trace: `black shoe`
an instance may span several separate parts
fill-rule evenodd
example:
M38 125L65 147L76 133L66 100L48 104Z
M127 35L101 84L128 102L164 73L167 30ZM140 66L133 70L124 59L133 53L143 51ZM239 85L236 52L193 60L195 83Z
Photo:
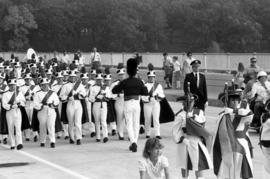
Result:
M95 137L96 135L95 131L94 133L93 131L90 135L91 138Z
M34 142L37 142L38 141L38 137L36 135L34 138Z
M3 144L7 144L7 138L4 138L3 140Z
M116 134L116 130L112 130L112 136L115 136Z
M40 147L45 147L45 143L40 143Z
M132 153L133 152L137 152L137 144L136 143L132 143L131 148Z
M100 142L100 139L96 139L96 142Z
M74 144L74 142L71 138L69 141L70 144Z
M21 150L23 147L22 143L21 145L20 143L17 147L17 150Z
M58 136L57 135L57 139L60 139L62 137Z
M129 148L130 151L132 151L132 145L130 145Z
M14 147L10 147L11 150L14 150L16 148Z
M146 137L147 139L151 137L147 135Z
M139 133L142 134L145 132L144 128L142 127L140 127Z
M103 140L104 143L108 142L108 138L106 136Z
M31 140L28 138L26 138L27 143L29 141Z
M85 136L86 135L82 135L83 139Z
M156 136L157 139L162 139L162 137L160 136Z
M65 140L69 139L69 136L65 136L64 138Z
M50 146L51 148L55 148L55 143L51 143Z
M81 145L81 140L79 138L76 143L77 145Z
M124 140L124 137L121 137L118 133L119 139L120 140Z

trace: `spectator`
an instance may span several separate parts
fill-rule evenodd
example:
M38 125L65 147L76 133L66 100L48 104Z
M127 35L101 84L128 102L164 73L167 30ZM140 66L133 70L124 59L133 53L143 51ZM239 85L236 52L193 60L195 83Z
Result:
M234 79L235 77L235 83L239 85L239 87L243 89L245 88L244 77L244 71L245 69L243 63L240 62L238 65L237 74L236 72Z
M172 82L172 76L173 68L172 59L169 55L168 57L168 53L164 52L166 53L163 53L163 67L165 74L164 80L165 80L167 87L164 89L170 89L172 85L171 86Z
M178 58L179 57L175 56L173 58L173 84L175 85L172 85L178 89L180 88L180 82L181 70L181 66L179 60L178 62Z
M80 67L84 65L85 63L85 58L82 54L80 50L78 50L77 54L79 58L79 65Z
M246 83L250 80L248 78L250 73L257 73L262 70L256 63L257 61L255 57L252 57L250 60L250 66L247 67L244 72L244 80L245 78L244 82Z
M92 53L90 55L90 61L92 64L92 68L95 68L96 69L100 67L101 65L101 57L99 53L98 54L97 49L98 48L94 47Z
M267 73L263 71L260 71L257 76L258 80L258 81L254 83L251 92L251 98L253 98L255 99L254 112L254 116L251 124L249 125L252 127L258 128L261 124L260 123L260 118L264 110L265 110L264 107L265 102L270 98L270 83L267 79Z
M183 65L183 70L182 75L184 80L187 73L188 74L192 72L191 62L195 60L192 56L192 52L187 52L187 58L184 60Z
M162 151L160 150L164 147L163 146L157 138L151 138L146 141L143 153L143 157L144 158L139 161L139 165L140 179L168 179L170 178L169 171L169 164L168 159L164 156L162 155Z
M70 64L71 62L71 60L69 56L66 51L63 52L62 63Z

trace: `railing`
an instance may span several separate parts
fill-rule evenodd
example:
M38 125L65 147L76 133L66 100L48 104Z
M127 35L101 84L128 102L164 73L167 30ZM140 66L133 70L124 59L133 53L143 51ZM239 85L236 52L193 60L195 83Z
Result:
M246 68L249 65L251 57L257 57L257 64L261 67L267 71L270 71L270 53L194 53L193 56L198 59L202 62L201 68L206 70L220 70L227 71L236 70L239 62L243 63ZM120 62L126 63L127 59L134 56L134 53L101 53L102 65L112 65L116 66ZM163 64L163 58L162 53L141 53L143 60L142 66L145 67L151 62L156 68L161 68ZM181 65L186 57L184 53L169 53L170 56L178 56ZM39 56L45 57L45 59L50 59L53 57L53 53L38 53ZM0 52L0 57L3 57L5 59L9 59L12 52ZM86 60L87 65L90 61L90 53L86 52L82 54ZM13 53L20 58L18 59L25 59L26 53L17 52L19 53ZM69 57L73 59L73 54L69 53ZM61 59L62 54L58 55Z

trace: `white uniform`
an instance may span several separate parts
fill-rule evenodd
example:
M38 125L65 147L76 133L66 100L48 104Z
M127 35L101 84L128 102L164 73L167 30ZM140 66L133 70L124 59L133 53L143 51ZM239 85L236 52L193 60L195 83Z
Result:
M186 111L182 110L184 111L180 112L178 116L176 116L173 128L173 135L174 139L177 144L177 167L184 169L187 169L187 156L189 156L191 164L192 164L192 170L190 167L189 170L199 171L207 169L213 168L213 165L208 151L206 147L203 143L200 137L186 134L185 130L186 126ZM196 110L191 111L188 116L193 116L195 121L201 124L205 123L205 119L204 112L201 110L196 109ZM183 142L179 143L180 139L183 135L185 138Z
M82 138L82 114L83 112L82 105L78 96L85 97L86 94L84 86L80 83L76 89L74 89L74 85L77 83L66 83L68 84L64 85L60 94L60 98L64 100L68 100L67 107L67 115L69 123L68 129L69 131L70 139L74 141L74 140L76 136L76 140L81 140ZM73 128L75 124L75 135L74 133ZM70 95L71 93L71 97Z
M91 80L87 83L90 85L89 88L88 87L86 94L87 94L86 98L87 96L86 101L87 107L89 119L89 127L90 133L94 132L94 133L96 132L95 128L95 124L92 121L92 103L89 99L91 92L92 87L94 86L96 82L94 81L96 80Z
M93 115L95 119L96 133L96 138L98 139L102 138L100 136L100 123L102 127L102 130L103 138L108 137L107 120L107 103L105 100L106 96L108 98L110 98L110 90L108 86L105 87L105 89L101 89L101 86L95 85L91 88L90 96L89 98L92 103L93 101Z
M91 62L96 61L101 62L101 57L99 53L97 52L92 52L90 55Z
M155 133L155 136L160 136L160 125L159 121L160 113L160 99L165 98L164 92L162 87L160 84L154 83L148 83L149 82L145 83L145 85L147 87L149 94L149 96L142 96L142 99L144 103L144 110L145 124L145 128L146 136L150 136L151 132L151 122L153 116L153 121Z
M26 100L25 107L26 112L29 120L30 125L32 121L32 120L34 104L33 99L34 94L41 89L40 88L39 86L32 85L26 86L28 85L23 85L20 89L24 96ZM25 132L25 136L28 140L30 137L30 133L31 129L27 129ZM38 136L37 132L34 132L35 137L37 134Z
M11 147L15 147L15 142L17 145L22 144L22 131L21 133L22 118L21 111L19 107L13 108L13 104L9 104L11 98L15 92L11 92L9 91L3 94L2 102L3 108L7 110L6 113L6 117L8 128L9 137L11 145ZM14 104L18 104L18 102L21 106L25 106L25 99L22 93L19 91L15 100ZM14 129L15 128L16 134L16 138L15 140Z
M118 93L120 94L112 94L112 97L115 101L115 105L114 105L116 113L117 123L117 130L120 137L123 137L124 135L125 122L124 117L124 94L122 93ZM119 84L118 83L121 81L117 80L116 81L112 83L111 88L111 89L115 88L113 87Z
M47 131L48 129L49 139L51 143L55 143L55 127L56 113L54 108L47 105L42 104L43 101L45 96L50 92L51 94L45 103L48 104L52 104L55 106L59 105L59 99L56 93L52 91L44 92L46 91L40 91L34 95L34 107L37 111L38 109L38 114L37 114L40 125L39 127L40 129L40 143L45 143L46 141Z
M270 178L270 119L269 116L266 120L266 121L263 122L261 130L260 143L261 141L261 149L264 156L264 168L265 172L264 177L265 179Z
M0 115L1 113L2 103L2 99L3 93L7 92L9 89L8 84L7 86L6 82L2 83L4 84L0 84ZM1 135L0 133L0 140L4 139L8 137L7 135ZM1 114L0 116L1 118Z

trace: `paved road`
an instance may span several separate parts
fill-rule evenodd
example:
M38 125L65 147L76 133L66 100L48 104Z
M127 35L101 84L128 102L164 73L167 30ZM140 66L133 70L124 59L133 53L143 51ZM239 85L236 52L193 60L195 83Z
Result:
M55 149L49 148L49 144L47 144L46 148L40 148L37 143L25 143L25 148L21 151L10 151L6 146L0 145L0 164L12 162L29 162L29 165L25 166L5 168L0 168L0 179L65 179L75 179L79 178L100 179L139 179L138 166L138 159L140 159L142 155L143 146L145 142L145 136L140 136L138 152L136 153L132 153L128 151L128 141L118 141L116 137L111 137L109 142L105 144L101 143L96 143L95 140L88 137L83 139L83 143L81 146L71 145L62 139L58 140ZM176 160L175 156L176 150L176 143L175 145L172 139L171 134L172 123L171 123L161 125L162 142L165 146L163 151L165 156L167 156L169 160L172 179L178 179L180 174L180 170L176 168ZM255 159L253 161L254 165L255 179L262 178L263 162L262 164L263 157L258 144L258 135L254 133L251 133L251 138L254 148ZM215 107L208 107L206 111L207 119L208 120L206 126L211 132L214 132L216 128L217 114L223 109ZM204 173L206 179L212 179L216 178L211 170ZM176 111L180 109L180 104L176 103L171 103L173 110ZM191 178L195 178L192 173Z

